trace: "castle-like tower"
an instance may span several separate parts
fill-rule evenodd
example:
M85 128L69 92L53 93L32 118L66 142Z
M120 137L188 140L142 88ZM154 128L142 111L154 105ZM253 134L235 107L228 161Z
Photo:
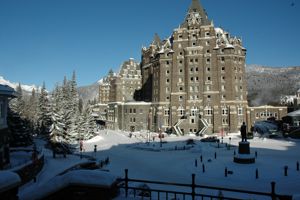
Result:
M119 129L129 131L137 131L147 129L151 131L171 131L179 135L191 133L204 133L237 132L244 121L248 124L248 131L255 121L261 120L261 116L273 116L280 120L286 112L286 108L280 107L265 107L249 108L247 101L247 89L245 75L245 62L246 50L242 45L241 39L232 36L221 28L215 28L198 0L193 0L184 20L167 39L161 40L156 33L150 47L143 47L141 51L141 61L140 65L131 59L123 64L118 74L110 72L100 85L100 99L102 114L100 119L105 119L106 127L112 129Z
M230 131L237 131L242 122L246 120L247 97L246 82L244 77L245 71L245 62L246 50L242 45L241 39L230 36L230 34L220 28L215 28L213 24L208 18L206 13L198 0L193 0L184 21L173 33L170 37L162 41L156 34L153 41L148 48L143 48L141 66L143 89L141 92L142 100L152 102L154 108L152 112L154 127L165 130L174 126L176 132L182 134L192 132L192 133L199 132L207 121L208 124L208 132L218 132L223 129Z

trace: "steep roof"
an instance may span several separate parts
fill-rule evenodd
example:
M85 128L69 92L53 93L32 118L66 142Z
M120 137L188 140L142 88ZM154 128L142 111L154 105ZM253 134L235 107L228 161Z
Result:
M16 97L16 93L14 89L6 85L4 85L0 84L0 96L3 96Z
M161 40L157 33L155 33L154 38L152 44L153 45L155 45L159 47L161 44Z
M196 18L200 17L200 19L199 23L202 25L208 25L210 24L210 20L209 22L206 11L203 8L200 2L200 0L192 0L192 2L190 6L187 14L185 20L181 26L186 27L188 26L189 21L194 19L196 16Z

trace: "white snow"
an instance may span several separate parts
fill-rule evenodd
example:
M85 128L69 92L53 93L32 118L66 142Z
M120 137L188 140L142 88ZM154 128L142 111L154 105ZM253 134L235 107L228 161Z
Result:
M8 80L7 80L2 76L0 76L0 84L4 85L8 85L10 87L16 89L18 87L19 83L11 82ZM22 91L23 89L26 92L31 93L33 88L34 89L36 90L34 91L40 91L41 89L42 88L35 85L27 85L21 84Z
M17 174L9 171L0 171L0 192L1 192L16 186L20 184L21 183L21 179L20 178Z
M109 156L110 164L104 168L117 177L124 177L124 169L129 169L129 178L152 180L183 183L191 183L191 173L196 173L196 184L230 188L242 189L256 191L271 192L271 181L276 181L276 192L280 194L293 195L299 193L300 181L300 171L296 171L296 162L300 160L299 152L300 150L300 140L283 139L255 138L250 140L251 156L256 150L258 155L254 164L239 164L233 162L234 150L237 152L237 146L240 139L239 135L235 134L231 134L224 137L224 142L234 145L229 149L222 145L218 149L216 144L206 143L200 142L200 138L194 136L172 137L163 138L162 148L157 137L153 143L152 138L150 143L146 143L147 136L142 136L143 133L136 133L130 138L128 133L119 131L105 130L101 130L99 135L92 139L82 143L85 150L84 155L95 157L100 161ZM27 184L20 189L19 195L21 199L36 188L40 188L42 184L46 184L53 177L76 163L80 163L80 159L73 156L68 156L67 159L54 159L48 155L46 159L44 168L37 178L37 183L31 183ZM234 172L227 177L224 177L224 171L225 167ZM195 145L186 145L187 139L194 139ZM284 166L288 166L288 176L284 176ZM206 172L202 173L201 164L205 164ZM257 168L259 172L259 178L255 179L255 172ZM97 145L97 153L94 152L94 145ZM200 156L203 155L203 163L200 163ZM198 167L195 167L195 158L198 162ZM217 159L213 158L216 151ZM186 146L185 150L180 147ZM175 150L175 146L180 150ZM165 186L160 186L162 190Z
M66 187L72 184L73 185L79 184L81 185L103 187L107 188L109 187L115 182L116 178L112 175L110 173L98 170L74 170L62 175L58 176L55 177L46 183L38 186L29 190L20 197L21 200L32 200L45 198L47 195ZM34 192L37 191L39 192Z

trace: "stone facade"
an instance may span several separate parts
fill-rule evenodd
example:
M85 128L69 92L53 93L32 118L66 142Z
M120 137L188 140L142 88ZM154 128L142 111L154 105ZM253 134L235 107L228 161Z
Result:
M109 74L99 82L99 102L102 103L106 104L110 102L116 102L133 101L135 91L141 88L141 74L139 66L139 63L135 62L134 59L130 58L129 61L125 61L121 67L120 72L117 74L110 70Z
M287 115L287 107L282 106L284 107L265 106L261 106L257 107L249 107L247 110L247 118L246 122L248 125L248 130L251 126L251 125L253 126L256 121L261 121L266 120L269 118L276 118L274 119L279 120L281 119Z
M245 64L246 50L242 44L242 40L217 27L208 19L207 15L198 0L192 0L192 3L182 24L166 39L161 40L156 33L153 40L149 47L143 47L141 51L141 61L140 66L131 59L123 64L119 74L114 76L108 76L103 86L100 83L100 103L108 103L107 118L107 127L113 129L120 129L130 131L142 130L146 128L152 131L166 131L171 130L177 134L200 133L204 127L208 127L206 133L217 133L221 131L232 132L237 132L244 121L251 125L257 118L251 118L254 108L248 108L247 95L247 87L245 77ZM281 108L277 108L277 116L281 117ZM107 93L101 94L101 90L109 93L108 101L104 101L107 97Z
M213 24L208 18L205 12L197 0L193 0L190 8L183 23L173 33L168 39L161 41L156 34L150 46L142 49L142 60L141 64L143 84L144 91L142 91L144 101L150 101L154 103L156 119L162 119L162 127L166 130L176 124L178 125L180 134L190 133L191 132L195 133L202 129L202 119L208 122L208 132L219 132L222 128L231 131L237 131L242 122L246 120L247 94L245 76L245 60L246 50L242 45L242 40L235 37L231 37L230 34L220 28L215 28ZM161 125L154 124L156 132ZM164 113L170 113L168 116Z

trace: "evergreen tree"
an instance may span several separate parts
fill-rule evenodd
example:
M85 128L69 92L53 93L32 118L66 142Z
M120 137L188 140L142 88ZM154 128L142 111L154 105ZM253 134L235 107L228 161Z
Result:
M62 90L58 85L55 90L54 95L51 112L51 116L52 124L50 130L50 142L55 143L67 143L66 138L66 128L63 117L62 102L61 102L63 98L62 95Z
M87 105L87 106L83 114L81 125L82 126L81 131L81 135L83 138L83 139L87 140L95 136L96 134L97 126L94 117L92 115L92 109L91 105Z
M48 134L51 124L51 123L50 104L48 94L45 87L45 82L43 82L43 86L42 86L40 94L38 99L37 114L37 118L39 129L40 134Z
M32 142L32 135L30 131L30 124L29 120L26 120L25 110L26 112L24 97L23 99L23 94L21 86L20 82L16 89L18 96L18 97L10 101L10 107L8 111L8 116L7 120L8 126L11 132L11 136L10 145L13 146L26 146L31 144Z
M29 100L27 100L25 104L26 104L26 110L24 112L25 116L28 121L30 121L30 128L32 133L36 133L38 130L38 126L37 109L37 97L35 89L33 87L31 95L29 98Z

